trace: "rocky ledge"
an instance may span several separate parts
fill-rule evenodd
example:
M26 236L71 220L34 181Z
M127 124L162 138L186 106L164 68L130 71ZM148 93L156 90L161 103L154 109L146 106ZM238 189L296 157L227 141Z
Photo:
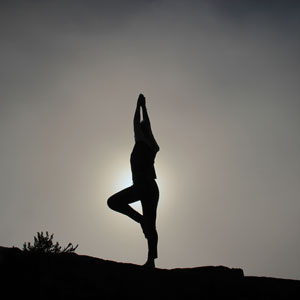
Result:
M110 261L92 257L70 253L49 254L26 253L17 248L10 248L0 247L0 267L2 291L2 295L9 295L7 299L20 299L27 296L31 299L156 299L223 299L227 297L231 299L300 299L300 281L262 277L252 277L244 276L242 269L234 269L222 266L211 266L191 268L165 269L148 269L137 265Z

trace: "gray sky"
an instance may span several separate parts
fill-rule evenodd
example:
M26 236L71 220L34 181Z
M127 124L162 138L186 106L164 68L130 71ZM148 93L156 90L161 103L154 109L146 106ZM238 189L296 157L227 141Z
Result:
M0 234L0 245L22 247L23 242L32 240L37 231L49 231L62 244L79 244L78 253L114 260L143 264L146 258L146 243L139 226L127 218L108 209L105 202L109 196L130 184L131 179L129 157L134 143L132 121L138 93L145 93L154 133L161 148L156 159L156 167L161 194L158 211L159 255L157 266L163 268L221 265L243 268L246 275L267 276L300 279L300 217L300 159L299 79L300 71L300 6L298 1L132 1L7 1L0 4Z

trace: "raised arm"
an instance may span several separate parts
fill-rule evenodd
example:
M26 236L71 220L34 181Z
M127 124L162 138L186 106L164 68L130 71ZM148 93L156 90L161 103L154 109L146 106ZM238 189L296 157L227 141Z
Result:
M151 132L151 126L150 121L147 110L145 101L143 104L144 105L141 105L143 117L143 121L146 123L144 124L148 127Z
M134 130L136 130L136 129L139 125L141 120L140 111L140 106L141 108L139 101L137 103L135 112L134 117Z
M140 94L138 99L137 102L136 108L134 116L134 132L135 140L141 140L143 138L140 126L141 119L140 110L142 103L142 102L146 102L141 99L145 97L141 94Z
M154 137L152 132L151 125L149 117L146 106L145 97L144 100L141 104L142 111L143 115L143 121L146 129L148 133L148 135L146 138L148 143L155 152L157 152L159 151L159 147Z
M134 116L134 129L135 141L141 140L148 144L153 150L153 151L157 152L159 151L159 147L154 137L151 129L150 120L147 111L146 107L145 98L142 94L140 94L138 99L136 108ZM142 107L143 118L143 122L141 122L141 115L140 111Z

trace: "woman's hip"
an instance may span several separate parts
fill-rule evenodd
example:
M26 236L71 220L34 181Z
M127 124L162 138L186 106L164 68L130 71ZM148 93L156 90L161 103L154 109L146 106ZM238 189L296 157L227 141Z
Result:
M155 179L148 179L144 180L134 181L134 186L139 196L143 199L150 199L153 201L158 201L159 197L159 189Z

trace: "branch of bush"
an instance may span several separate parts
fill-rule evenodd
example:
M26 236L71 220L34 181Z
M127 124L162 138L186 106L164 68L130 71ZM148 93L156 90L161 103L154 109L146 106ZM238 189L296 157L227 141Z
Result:
M34 237L34 242L32 246L30 242L26 242L23 245L23 249L21 249L25 252L44 253L74 253L78 246L78 244L74 247L72 243L69 243L66 247L62 248L57 241L55 244L53 241L54 234L49 235L48 231L47 230L45 236L43 232L37 232L37 236Z

